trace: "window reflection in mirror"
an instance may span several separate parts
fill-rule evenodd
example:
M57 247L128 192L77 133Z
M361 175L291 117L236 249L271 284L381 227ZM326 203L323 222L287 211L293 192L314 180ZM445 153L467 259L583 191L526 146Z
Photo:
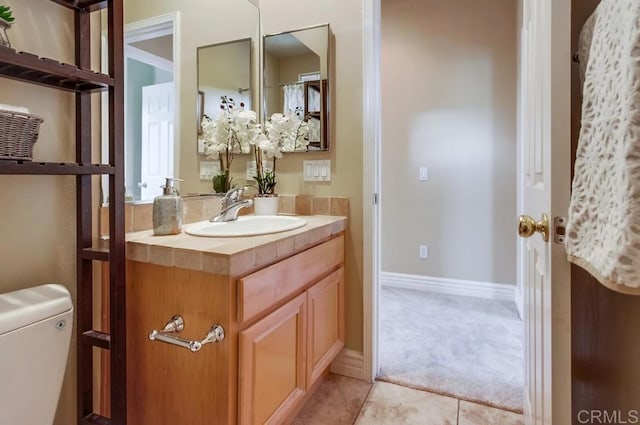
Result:
M329 84L330 32L328 24L299 30L264 36L263 62L264 70L263 82L264 88L263 108L265 121L275 113L279 113L295 115L309 124L309 144L305 147L305 151L329 151Z
M214 119L221 111L221 97L225 96L233 101L238 108L242 102L246 110L253 110L252 106L251 49L251 38L212 45L199 47L197 52L198 68L198 92L196 110L196 123L199 129L204 116ZM204 144L198 134L198 153L204 153Z

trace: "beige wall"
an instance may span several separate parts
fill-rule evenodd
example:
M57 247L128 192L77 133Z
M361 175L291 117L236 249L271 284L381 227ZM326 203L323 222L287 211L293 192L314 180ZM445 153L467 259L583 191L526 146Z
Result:
M280 60L275 56L268 53L263 53L265 58L263 66L264 67L263 74L265 88L261 91L263 99L263 106L265 108L265 113L269 116L276 111L282 112L283 100L283 89L277 86L281 85L280 76Z
M382 271L477 281L515 284L516 151L517 1L511 0L382 0L382 163ZM418 260L418 247L421 243L429 246L429 260ZM418 182L420 166L429 167L429 182Z
M139 41L130 45L151 53L167 60L172 61L173 59L173 39L171 35L167 35L165 36L159 37L152 39Z
M320 60L318 55L312 52L303 56L279 57L272 55L266 55L270 58L265 67L265 73L266 87L263 94L266 98L266 109L267 117L269 117L274 113L283 111L284 101L284 94L283 85L293 83L299 81L299 74L303 73L320 72Z
M238 108L243 101L248 109L252 109L252 91L239 93L239 88L248 89L251 84L251 39L237 42L214 45L198 49L198 90L205 92L205 104L204 113L212 118L220 114L221 96L225 95L234 100Z
M76 271L75 176L18 176L2 175L0 179L0 203L3 207L0 228L0 293L46 283L61 283L69 289L75 301ZM33 113L44 118L38 141L34 146L34 160L68 162L75 162L74 94L0 78L0 103L26 106ZM5 3L12 8L16 22L8 32L13 48L74 64L73 14L70 10L52 2L37 0L10 0ZM64 425L75 423L75 383L76 375L75 336L74 332L55 424ZM100 34L100 23L94 21L92 39L97 42ZM99 51L94 54L94 69L99 69ZM99 162L99 146L94 147L94 162ZM99 107L99 97L94 95L94 106ZM94 203L97 207L100 200L96 197Z
M332 41L333 55L332 86L331 151L324 153L303 153L289 154L282 160L277 160L278 183L277 190L284 194L341 195L349 197L351 212L348 231L346 236L347 322L347 348L362 351L362 297L363 275L363 225L362 221L363 155L362 103L363 95L362 70L363 42L363 6L361 2L338 0L313 1L308 0L259 0L263 34L267 34L299 29L329 22L334 37ZM303 159L330 159L332 163L332 182L304 182L301 178Z

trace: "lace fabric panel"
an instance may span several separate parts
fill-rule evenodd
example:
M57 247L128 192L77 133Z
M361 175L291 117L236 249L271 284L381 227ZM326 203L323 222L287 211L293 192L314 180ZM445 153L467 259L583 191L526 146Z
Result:
M581 130L576 157L575 170L567 229L566 247L570 261L583 267L606 286L619 292L640 294L640 2L636 0L603 0L598 7L587 28L581 33L581 42L585 43L580 49L581 67L585 65Z

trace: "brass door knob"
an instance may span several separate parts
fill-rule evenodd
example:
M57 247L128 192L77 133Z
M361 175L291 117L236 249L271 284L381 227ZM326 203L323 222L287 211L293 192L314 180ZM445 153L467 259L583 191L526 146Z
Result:
M547 215L543 213L541 220L537 221L530 216L526 215L521 215L519 218L519 223L518 230L519 236L527 238L535 234L536 232L541 233L542 238L546 243L549 239L549 220Z

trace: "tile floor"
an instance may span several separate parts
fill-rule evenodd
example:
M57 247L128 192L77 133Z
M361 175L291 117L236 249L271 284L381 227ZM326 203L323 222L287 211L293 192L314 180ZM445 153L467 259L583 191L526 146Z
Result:
M524 421L522 415L460 400L383 382L377 382L373 384L334 374L329 374L316 393L307 403L294 421L293 425L501 425L523 425Z

